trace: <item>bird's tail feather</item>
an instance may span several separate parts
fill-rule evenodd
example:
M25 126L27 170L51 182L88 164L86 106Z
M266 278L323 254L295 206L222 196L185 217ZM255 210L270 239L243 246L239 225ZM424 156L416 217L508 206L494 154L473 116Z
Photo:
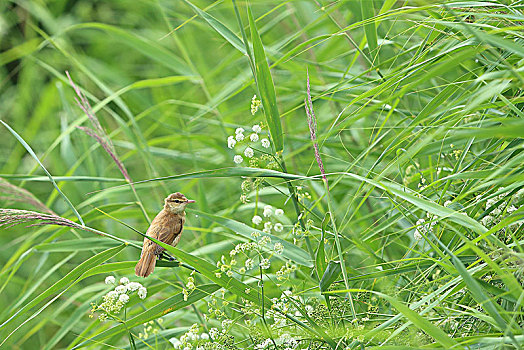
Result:
M152 253L146 252L144 252L138 262L135 268L135 274L140 277L146 277L150 275L153 271L155 267L156 261L156 257L157 256Z

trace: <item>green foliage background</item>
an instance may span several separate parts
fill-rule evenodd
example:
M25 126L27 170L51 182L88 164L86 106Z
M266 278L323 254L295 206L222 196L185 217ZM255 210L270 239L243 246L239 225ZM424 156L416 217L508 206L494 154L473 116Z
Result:
M131 346L124 327L99 335L115 325L89 318L90 303L100 299L109 289L101 282L110 272L136 280L132 271L142 237L122 222L144 233L168 193L179 191L197 200L189 215L181 243L169 253L198 270L196 291L186 303L180 294L190 270L167 262L143 283L148 287L148 299L129 308L129 317L136 317L135 337L142 323L161 316L167 309L160 337L147 341L152 348L170 348L167 338L180 335L207 312L207 295L224 286L226 299L238 303L242 297L262 304L256 276L215 277L214 265L238 243L249 239L251 220L266 205L284 209L285 231L272 233L287 242L284 257L302 263L285 284L277 286L274 274L284 262L275 256L265 276L264 298L273 298L288 289L301 296L301 303L319 302L327 312L304 318L310 348L399 346L520 348L523 341L523 290L522 209L524 113L522 91L524 80L523 5L520 1L465 2L401 1L233 1L11 1L0 3L0 118L21 136L19 140L2 125L0 143L0 177L27 190L58 215L79 222L70 207L20 141L26 141L88 226L131 243L123 247L118 241L80 230L53 226L3 228L0 232L0 337L4 348L71 348L95 336L101 341L82 343L95 348ZM239 126L247 130L261 121L270 133L280 166L274 171L249 169L249 164L234 165L233 156L241 151L228 149L226 140ZM136 185L136 197L108 153L77 127L90 125L77 103L64 71L82 88ZM329 193L320 178L304 106L307 70L318 128L317 139L329 183ZM6 192L0 195L1 207L40 211L23 198ZM261 178L259 190L249 191L250 203L239 201L244 178ZM245 328L232 328L238 348L254 348ZM249 107L254 94L262 98L262 108L252 116ZM309 232L296 235L300 212ZM244 283L257 290L258 296L245 294ZM232 306L229 317L240 317L241 313ZM425 218L426 231L416 225ZM353 327L355 317L364 327ZM418 241L414 231L424 234Z

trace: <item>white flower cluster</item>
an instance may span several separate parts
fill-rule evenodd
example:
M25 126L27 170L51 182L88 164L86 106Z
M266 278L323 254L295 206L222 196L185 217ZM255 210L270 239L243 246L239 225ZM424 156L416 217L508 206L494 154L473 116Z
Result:
M291 263L291 261L287 261L286 264L281 267L279 271L276 272L277 280L281 282L288 278L290 274L296 270L298 265Z
M93 317L94 312L100 311L99 320L103 321L119 313L124 306L129 302L131 294L136 291L139 298L144 300L147 295L147 289L138 282L132 282L126 277L121 278L118 285L116 285L116 280L114 276L107 276L105 279L105 284L111 285L115 285L115 289L110 291L103 297L103 301L99 306L93 303L90 317Z
M263 209L263 216L269 220L265 222L263 232L268 233L266 234L271 234L272 230L279 232L283 232L284 226L279 222L274 224L271 220L272 216L278 218L284 216L284 211L281 209L277 209L273 211L273 207L269 205L265 205ZM263 218L259 215L255 215L252 219L252 223L258 226L263 222Z
M201 345L202 341L206 342L210 340L210 334L215 329L211 329L209 334L205 333L199 334L199 329L198 324L193 324L187 332L180 337L180 339L174 338L174 337L169 339L169 342L173 345L174 349L181 350L187 350L185 349L192 350L192 349L199 350L204 350L204 346L200 345L196 347L192 346L194 342L198 341ZM217 338L212 336L215 340Z
M267 338L255 345L255 349L272 349L274 348L273 340L277 345L278 349L290 350L297 349L299 344L298 339L292 336L288 332L290 327L286 327L287 323L287 317L282 313L294 313L296 317L301 316L301 313L295 308L294 303L290 302L290 299L294 299L296 303L299 300L297 296L293 295L291 291L284 291L280 297L271 299L272 303L271 309L266 312L266 317L275 321L269 326L274 339Z
M427 235L427 234L432 232L433 230L433 226L437 223L436 221L437 217L433 217L428 213L427 212L427 216L430 221L431 222L426 222L426 219L422 218L417 221L416 224L416 228L414 234L414 239L418 241L422 239L423 235Z
M221 260L217 262L217 268L220 268L220 272L218 272L215 274L217 278L220 278L222 273L225 273L228 277L232 277L234 272L233 269L234 266L237 265L237 260L233 258L227 263L226 259L224 255L222 255ZM230 251L230 256L233 257L236 253L236 247L234 248L235 252L233 255ZM244 269L241 273L245 273ZM239 249L241 249L240 246Z
M519 203L524 196L524 189L521 189L511 197L509 196L509 192L502 193L497 196L490 198L486 201L485 210L490 210L489 214L485 216L481 219L481 224L489 228L497 224L504 218L505 214L509 215L518 210L523 206L517 207L511 203ZM514 223L509 226L509 228L514 230L519 228L520 224L518 223ZM476 197L477 201L483 200L481 195L480 195Z
M235 130L235 135L228 136L227 142L228 148L233 149L235 148L237 144L245 140L247 141L245 134L244 136L245 129L240 127ZM254 143L258 142L260 138L259 134L262 130L261 126L257 124L252 126L252 132L249 136L249 142ZM244 156L249 159L254 157L254 149L248 145L243 152ZM234 155L233 161L237 164L241 164L244 160L241 154ZM260 140L262 147L266 148L270 148L270 142L266 137Z
M254 115L258 110L261 104L261 100L258 100L256 95L257 94L253 95L251 102L251 114Z
M188 280L185 286L182 291L184 299L184 301L187 301L188 300L188 296L190 295L192 291L196 289L194 277L193 278L194 271L192 271L190 277L189 275Z

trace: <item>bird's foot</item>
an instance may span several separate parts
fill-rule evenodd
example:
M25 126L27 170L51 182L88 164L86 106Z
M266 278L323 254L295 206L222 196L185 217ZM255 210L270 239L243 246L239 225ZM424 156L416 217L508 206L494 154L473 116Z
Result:
M160 256L160 259L163 260L173 261L177 261L176 259L169 255L164 253L163 252Z

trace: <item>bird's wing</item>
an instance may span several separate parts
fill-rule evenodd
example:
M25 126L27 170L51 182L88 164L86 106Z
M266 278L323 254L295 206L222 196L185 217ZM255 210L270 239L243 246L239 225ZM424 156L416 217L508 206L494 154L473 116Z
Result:
M172 220L172 222L168 225L167 226L167 230L166 228L159 230L158 235L158 239L163 242L167 244L172 244L173 240L182 233L183 225L182 219L180 216L176 216L170 220Z

